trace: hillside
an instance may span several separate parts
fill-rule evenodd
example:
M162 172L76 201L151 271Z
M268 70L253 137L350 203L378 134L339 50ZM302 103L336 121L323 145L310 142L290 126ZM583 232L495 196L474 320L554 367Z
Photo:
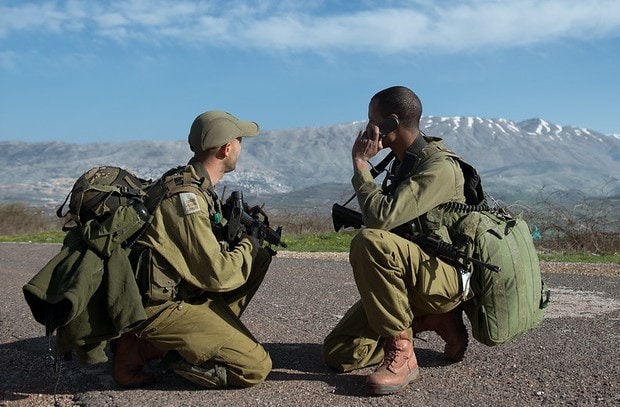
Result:
M507 201L530 200L543 190L577 191L592 197L620 197L620 138L581 128L554 125L538 118L516 123L505 119L485 119L474 117L423 117L422 128L426 134L443 138L447 146L478 168L486 190L496 197ZM258 137L243 142L243 152L236 171L225 176L218 186L218 192L225 186L227 190L242 189L247 197L269 201L274 205L310 208L341 200L351 192L349 182L351 175L350 150L354 138L365 125L363 121L323 127L263 131ZM30 143L16 141L0 143L0 202L26 202L39 205L58 206L69 191L76 178L91 167L102 165L115 165L124 167L144 178L155 178L171 167L186 163L191 156L183 134L178 141L145 141L121 143L97 143L73 144L60 142Z

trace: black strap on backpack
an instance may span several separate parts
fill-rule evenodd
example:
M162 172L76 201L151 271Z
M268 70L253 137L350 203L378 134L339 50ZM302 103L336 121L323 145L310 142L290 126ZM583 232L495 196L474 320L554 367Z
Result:
M492 209L489 205L486 198L487 196L486 192L483 190L480 176L477 170L458 156L457 160L463 173L464 179L464 195L466 199L466 203L454 202L448 202L437 206L441 209L453 212L472 212L491 211ZM496 212L505 212L504 208L498 208Z

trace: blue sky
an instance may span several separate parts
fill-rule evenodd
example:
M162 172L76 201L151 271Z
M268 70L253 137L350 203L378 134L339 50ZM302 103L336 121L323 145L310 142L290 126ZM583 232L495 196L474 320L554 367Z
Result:
M417 1L209 0L201 1L167 0L88 1L70 0L0 0L0 140L91 142L109 141L185 139L194 116L206 110L224 109L241 118L258 122L264 130L322 126L366 119L368 99L377 91L392 85L407 85L421 97L425 115L503 118L517 121L538 117L560 125L582 127L608 134L620 132L620 0L511 0Z

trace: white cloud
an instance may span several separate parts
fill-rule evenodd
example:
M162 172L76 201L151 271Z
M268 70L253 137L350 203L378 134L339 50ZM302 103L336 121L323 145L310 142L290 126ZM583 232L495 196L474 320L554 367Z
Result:
M127 1L85 2L73 1L16 2L12 5L0 5L0 42L7 42L22 33L47 34L60 36L78 31L95 37L114 41L201 46L225 45L233 47L283 51L328 53L332 51L353 50L374 53L413 53L417 51L457 52L485 47L504 48L544 43L560 40L591 39L620 36L620 2L615 0L530 0L522 1L500 0L470 0L458 2L400 1L385 2L380 6L370 1L344 2L335 9L330 1L263 1L257 6L253 0L215 1L133 0Z

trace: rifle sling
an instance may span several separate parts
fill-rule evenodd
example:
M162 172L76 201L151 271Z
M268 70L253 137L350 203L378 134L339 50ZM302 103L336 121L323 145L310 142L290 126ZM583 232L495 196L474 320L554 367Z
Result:
M426 140L421 133L414 139L414 140L408 149L407 149L403 163L400 167L397 175L391 185L392 192L412 168L419 154L427 144ZM376 166L371 167L371 174L374 179L395 159L395 155L393 151L390 151ZM355 198L356 194L355 192L342 206L345 206ZM385 182L390 177L386 177Z
M370 171L373 178L375 178L388 166L390 162L394 159L395 155L393 151L390 151L383 160L379 162L376 166L373 166Z
M387 187L384 186L384 190L387 189L389 193L393 193L399 184L407 177L414 165L420 153L428 143L421 133L419 134L407 149L402 163L399 167L396 176L392 180L391 184Z
M375 166L370 165L372 167L370 171L373 178L376 178L379 174L385 170L390 163L394 159L395 155L393 151L391 151ZM355 192L342 206L345 206L355 198L356 194Z

